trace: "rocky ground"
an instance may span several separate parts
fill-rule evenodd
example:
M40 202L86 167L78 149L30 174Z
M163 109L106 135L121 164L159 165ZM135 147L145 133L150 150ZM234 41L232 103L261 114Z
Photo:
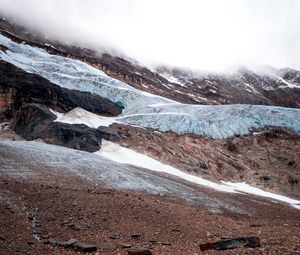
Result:
M300 211L286 204L249 195L222 193L165 176L154 175L146 170L140 170L108 162L97 155L44 144L23 142L2 142L0 148L0 254L83 254L90 250L92 254L172 254L176 255L195 254L300 254ZM257 247L244 247L240 245L236 248L222 251L214 249L202 251L200 245L241 237L257 237L261 245ZM133 253L137 249L144 249L142 253ZM132 186L126 186L127 181ZM168 187L172 191L165 191ZM153 193L153 189L160 192Z
M50 184L16 180L1 177L0 182L1 199L0 204L0 254L79 254L83 252L61 246L63 241L67 241L74 238L89 245L95 245L98 250L92 254L129 254L130 249L145 248L155 254L195 254L300 254L300 212L288 207L258 205L258 213L250 217L225 213L219 214L211 213L204 208L164 197L114 190L92 184L77 178L68 179L64 176ZM240 248L222 251L211 250L201 251L199 245L224 239L243 236L255 236L260 238L261 247L253 248Z

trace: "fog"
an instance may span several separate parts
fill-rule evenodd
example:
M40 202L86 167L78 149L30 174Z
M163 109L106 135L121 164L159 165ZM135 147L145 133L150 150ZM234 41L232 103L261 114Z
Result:
M171 0L0 0L0 11L6 16L24 25L46 34L50 38L71 42L111 52L115 50L137 60L142 63L151 66L159 64L167 64L172 66L187 67L193 69L218 71L242 65L251 66L270 65L278 68L289 67L300 69L300 1L295 0Z

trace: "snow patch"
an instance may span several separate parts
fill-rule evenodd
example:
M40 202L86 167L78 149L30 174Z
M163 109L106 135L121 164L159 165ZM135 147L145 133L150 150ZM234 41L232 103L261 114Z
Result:
M251 93L253 92L257 94L260 94L260 92L256 90L253 86L248 83L244 83L245 86L248 87L248 88L245 89ZM248 89L249 87L250 89Z
M116 118L114 117L105 117L94 114L81 108L78 107L66 113L60 113L50 109L51 112L56 115L57 119L55 119L55 122L60 122L70 124L84 124L92 128L97 128L100 126L105 126L107 127L112 124L116 122Z
M281 77L277 76L276 78L280 80L281 82L285 84L285 85L286 86L282 85L277 88L287 88L285 87L292 88L300 88L300 85L296 84L291 84L293 83L288 82Z
M100 155L104 157L119 163L127 164L149 169L150 170L158 172L163 172L180 178L193 183L217 190L222 192L239 193L245 193L254 195L273 199L287 203L300 210L300 200L292 199L285 196L280 195L262 190L245 183L235 183L227 182L223 181L219 184L184 172L171 166L164 164L150 157L119 145L108 141L103 140L101 149L94 154Z
M186 85L179 80L179 79L175 77L170 74L166 73L159 73L160 77L161 76L170 82L170 83L174 83L179 85L183 87L186 87Z
M269 198L284 202L291 204L294 207L300 209L300 200L292 199L285 196L276 194L271 192L263 191L263 190L249 185L244 182L242 183L235 183L222 181L223 184L233 187L235 191L237 191L241 192L255 195Z
M102 140L102 144L101 149L94 154L100 155L104 157L119 163L127 164L149 169L150 170L158 172L163 172L183 179L187 181L225 192L235 192L233 188L229 186L215 183L204 179L200 177L195 176L188 174L173 167L162 163L152 158L119 145L108 141Z

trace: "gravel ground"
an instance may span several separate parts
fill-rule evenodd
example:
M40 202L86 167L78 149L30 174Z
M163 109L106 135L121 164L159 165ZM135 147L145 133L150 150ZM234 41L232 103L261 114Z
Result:
M165 175L156 175L148 171L114 163L92 154L72 150L60 147L37 143L19 142L0 142L0 254L84 254L80 251L56 245L74 238L79 242L97 246L97 251L91 254L128 254L128 249L145 247L157 255L170 254L174 255L201 254L300 254L300 211L286 204L248 195L223 193L183 182ZM246 236L259 236L262 246L257 248L241 248L224 251L209 250L204 252L200 250L199 245L224 239ZM159 192L154 193L156 185ZM131 186L125 184L132 182Z

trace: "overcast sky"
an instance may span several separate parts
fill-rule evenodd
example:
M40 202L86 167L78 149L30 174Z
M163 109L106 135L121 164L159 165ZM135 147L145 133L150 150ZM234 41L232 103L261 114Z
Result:
M10 17L25 25L30 26L45 33L50 37L66 41L75 42L94 47L101 47L107 49L115 49L145 64L165 63L171 65L203 70L220 70L241 65L270 65L276 67L291 67L300 69L300 0L174 0L0 0L0 10Z

